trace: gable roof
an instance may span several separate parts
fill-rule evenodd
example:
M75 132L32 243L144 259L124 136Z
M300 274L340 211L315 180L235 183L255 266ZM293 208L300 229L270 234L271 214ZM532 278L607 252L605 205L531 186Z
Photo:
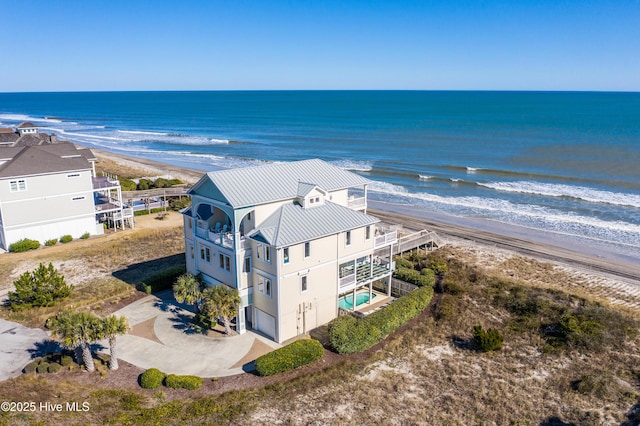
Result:
M235 208L245 207L294 198L299 195L299 182L312 182L316 186L326 191L331 191L366 185L371 181L356 174L332 165L318 159L293 162L277 163L261 166L209 172L188 192L198 194L198 188L208 180L213 183L230 205Z
M0 178L15 177L71 171L91 169L91 165L87 159L81 155L69 156L73 152L77 153L74 145L68 142L62 142L58 144L29 146L18 148L14 150L12 160L0 165ZM3 148L3 152L10 153L9 148Z
M377 223L379 219L331 202L326 202L325 204L311 209L305 209L296 203L286 204L281 207L246 236L276 247L284 247L312 240Z
M30 122L23 122L17 126L17 129L31 128L35 128L39 127Z

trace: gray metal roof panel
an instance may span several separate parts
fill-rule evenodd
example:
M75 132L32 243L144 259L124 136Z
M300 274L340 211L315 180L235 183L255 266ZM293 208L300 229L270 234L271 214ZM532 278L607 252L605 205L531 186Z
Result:
M325 204L309 208L304 208L294 203L284 205L275 212L254 230L248 234L248 237L262 240L275 247L286 247L291 245L313 240L327 236L373 224L379 222L377 218L331 202L325 202Z
M332 165L318 159L307 160L295 162L277 163L261 166L209 172L207 176L216 186L234 208L250 206L294 198L298 195L299 182L309 182L327 191L362 186L371 182L369 180L351 172Z

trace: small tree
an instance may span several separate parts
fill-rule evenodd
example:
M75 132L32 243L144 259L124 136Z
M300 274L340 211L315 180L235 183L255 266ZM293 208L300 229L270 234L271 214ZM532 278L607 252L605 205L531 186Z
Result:
M195 306L196 313L200 311L199 305L203 295L203 285L197 277L189 273L186 273L179 276L173 286L174 298L180 303L184 303Z
M127 318L123 316L109 315L102 320L102 331L105 337L109 339L110 353L109 369L116 370L119 368L116 348L116 336L125 334L129 328L129 324Z
M475 325L473 328L473 338L474 342L481 350L485 352L489 352L495 350L501 350L503 343L503 337L496 328L490 328L485 331L480 325Z
M47 267L40 263L37 269L31 272L28 271L22 274L14 283L16 291L7 293L12 308L16 310L30 307L53 306L57 300L70 296L72 286L67 285L63 276L62 277L50 262Z
M205 289L203 293L203 303L202 309L203 313L209 317L210 321L214 324L217 318L221 318L224 324L226 334L231 335L230 319L238 314L238 307L241 302L240 298L236 289L229 288L225 285L220 285L214 287Z

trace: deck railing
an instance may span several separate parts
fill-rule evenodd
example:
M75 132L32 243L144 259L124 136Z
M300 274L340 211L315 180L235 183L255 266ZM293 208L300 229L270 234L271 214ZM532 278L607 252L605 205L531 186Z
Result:
M384 234L375 236L374 241L374 247L378 247L386 245L397 242L397 231L392 231Z
M364 197L352 197L354 198L349 198L347 202L347 206L352 209L359 210L357 209L362 209L366 207L366 198Z

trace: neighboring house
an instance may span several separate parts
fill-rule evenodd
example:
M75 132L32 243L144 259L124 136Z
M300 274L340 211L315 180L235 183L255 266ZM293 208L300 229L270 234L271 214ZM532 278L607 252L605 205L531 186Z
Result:
M123 227L125 222L132 223L132 213L123 206L119 182L115 179L95 176L95 157L89 149L78 149L71 143L57 140L56 136L39 133L32 123L21 123L16 133L10 129L0 129L0 248L7 250L11 244L24 238L36 240L41 243L67 235L77 238L86 233L92 235L104 233L104 221Z
M341 295L365 288L372 292L372 282L391 278L393 267L391 260L392 246L397 240L396 231L385 234L377 225L379 220L365 213L368 179L316 159L289 163L280 163L256 167L210 172L205 175L191 188L192 206L184 211L187 272L201 275L208 285L226 285L238 290L242 301L236 321L236 330L241 333L250 327L280 342L293 338L329 321L338 315L338 300Z

